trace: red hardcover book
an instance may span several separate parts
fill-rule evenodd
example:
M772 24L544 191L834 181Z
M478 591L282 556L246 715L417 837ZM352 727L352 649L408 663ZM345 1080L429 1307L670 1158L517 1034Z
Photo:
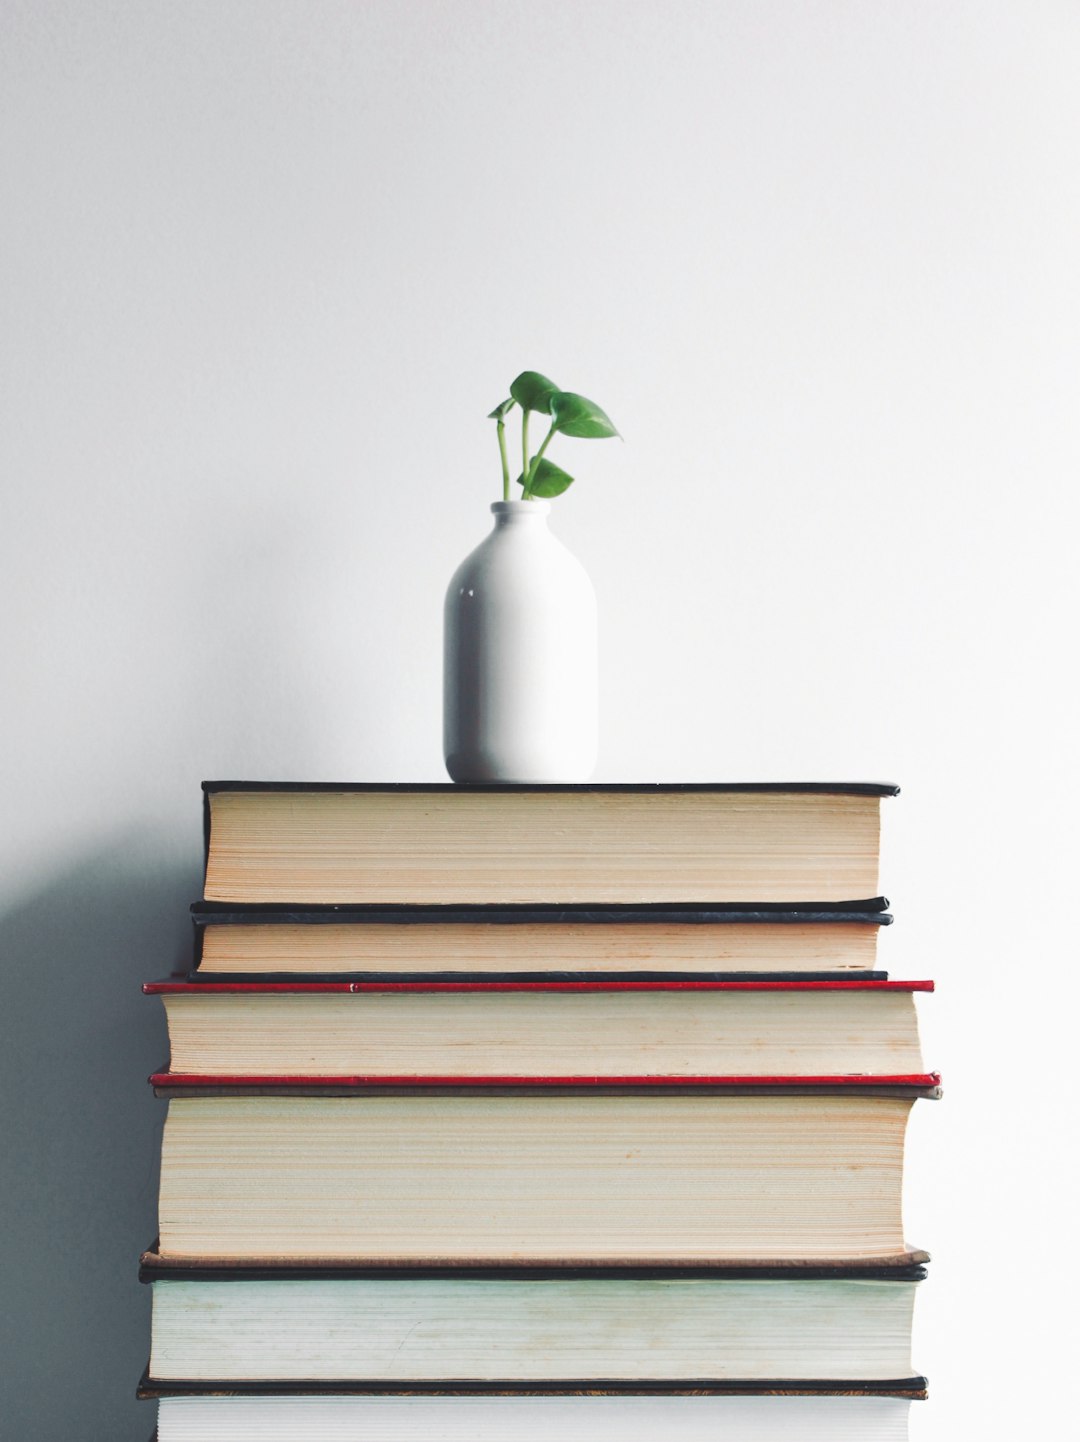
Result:
M758 1261L814 1263L909 1259L899 1215L904 1132L914 1098L936 1093L936 1075L899 1073L887 1080L837 1076L767 1077L485 1077L474 1083L437 1075L369 1078L213 1077L175 1086L163 1076L170 1101L163 1142L159 1219L162 1257L280 1265L284 1262L477 1265L613 1264L644 1266Z
M482 982L158 982L143 987L166 1005L172 1051L171 1065L150 1078L162 1092L360 1090L372 1087L575 1088L706 1087L815 1090L883 1088L931 1092L941 1080L922 1063L913 994L933 990L932 981L524 981L500 978Z

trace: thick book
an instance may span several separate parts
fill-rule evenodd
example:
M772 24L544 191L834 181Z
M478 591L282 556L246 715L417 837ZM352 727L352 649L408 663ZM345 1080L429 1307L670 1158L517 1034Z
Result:
M483 982L150 983L143 992L161 997L166 1009L171 1052L169 1072L153 1075L156 1086L203 1084L207 1078L416 1078L578 1078L855 1077L867 1081L925 1076L913 993L933 990L930 981L720 982L530 982L494 978Z
M580 1386L585 1379L639 1385L790 1381L883 1383L911 1375L911 1322L918 1274L809 1276L795 1268L766 1275L743 1277L698 1272L610 1276L601 1274L409 1275L210 1280L166 1275L153 1282L150 1382L228 1383L236 1377L291 1388L310 1382L387 1386L450 1384Z
M345 904L721 903L785 903L832 902L878 894L879 802L899 788L869 783L762 783L694 785L520 786L224 782L205 782L207 850L205 900L246 903Z
M353 977L357 979L469 979L512 974L522 979L568 978L593 979L731 978L746 974L811 978L844 975L883 977L875 968L878 930L892 921L884 897L799 908L774 905L748 909L731 905L538 905L296 906L201 902L191 907L195 939L195 980Z
M284 1095L173 1096L164 1129L159 1206L160 1251L165 1260L277 1263L291 1261L521 1265L746 1263L865 1261L908 1263L900 1215L904 1133L912 1101L933 1088L851 1085L816 1091L799 1078L753 1087L645 1085L637 1089L596 1086L375 1088L338 1096L298 1083Z

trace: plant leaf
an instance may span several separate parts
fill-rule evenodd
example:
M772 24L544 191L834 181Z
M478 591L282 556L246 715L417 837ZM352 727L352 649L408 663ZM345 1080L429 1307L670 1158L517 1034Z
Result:
M573 482L574 478L546 458L541 458L537 466L529 495L541 498L551 498L564 492ZM524 476L518 476L518 484L524 486Z
M566 435L579 438L602 438L617 437L619 433L607 415L597 404L578 394L566 392L557 392L552 396L550 412L556 429Z
M501 420L512 409L515 403L514 398L509 398L499 404L488 416L487 418Z
M537 411L550 414L552 397L559 392L554 383L539 373L532 371L524 371L516 378L510 388L511 396L521 407L525 411Z

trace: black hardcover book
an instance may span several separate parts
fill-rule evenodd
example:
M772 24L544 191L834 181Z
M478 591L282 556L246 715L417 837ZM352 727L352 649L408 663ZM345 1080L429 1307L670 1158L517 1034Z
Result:
M877 783L780 782L513 786L400 783L281 783L218 781L205 783L206 900L249 903L335 904L738 903L749 910L761 903L799 904L804 897L834 902L877 892L879 804L899 788Z
M428 980L481 981L512 978L519 981L592 980L733 980L749 975L775 980L884 979L888 973L874 968L877 929L892 923L885 897L802 906L762 904L750 908L733 904L569 905L252 905L199 901L191 907L194 930L194 980L247 981L355 979L359 981Z
M559 1280L590 1277L629 1280L695 1279L760 1280L832 1280L912 1282L924 1281L930 1256L926 1251L912 1250L894 1257L785 1262L763 1259L718 1260L707 1264L675 1262L665 1265L645 1265L610 1261L570 1262L564 1264L526 1265L501 1262L466 1264L459 1262L325 1262L317 1264L302 1260L282 1261L264 1265L240 1259L235 1261L161 1256L157 1241L140 1256L139 1279L143 1284L161 1281L244 1281L333 1279L348 1280L456 1278L478 1280Z
M521 1383L505 1380L478 1382L359 1382L347 1380L311 1382L295 1381L272 1382L235 1380L212 1384L191 1380L158 1381L145 1372L135 1395L142 1400L190 1396L236 1397L251 1396L490 1396L654 1395L693 1396L874 1396L925 1400L928 1394L928 1379L920 1375L874 1381L821 1379L717 1380L705 1378L674 1382L663 1379L645 1379L627 1382L616 1379L575 1379Z
M926 1382L910 1375L910 1317L923 1266L734 1264L722 1270L698 1266L370 1267L186 1268L169 1262L140 1271L155 1287L152 1352L144 1388L147 1395L613 1394L774 1393L918 1395Z

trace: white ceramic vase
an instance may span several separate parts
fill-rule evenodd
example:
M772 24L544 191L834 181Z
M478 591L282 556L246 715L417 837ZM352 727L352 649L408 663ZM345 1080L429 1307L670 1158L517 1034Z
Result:
M444 609L444 755L449 776L460 782L577 782L589 779L596 763L598 732L597 615L595 593L583 566L548 529L548 501L494 502L495 529L460 565L449 584Z

